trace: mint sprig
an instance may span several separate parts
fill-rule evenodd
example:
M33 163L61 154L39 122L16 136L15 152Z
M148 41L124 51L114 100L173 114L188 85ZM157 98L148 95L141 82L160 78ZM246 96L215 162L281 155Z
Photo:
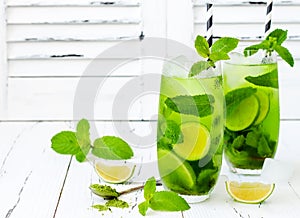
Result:
M254 45L252 45L244 49L244 56L250 56L256 53L261 49L266 51L266 56L270 56L274 51L284 60L292 67L294 66L294 60L291 53L290 53L288 49L282 46L282 44L287 38L287 30L277 29L276 29L270 33L262 42Z
M122 139L118 137L112 136L104 136L98 139L96 139L92 146L90 136L90 127L89 122L85 119L83 119L78 122L76 129L76 132L72 131L63 131L53 136L51 140L51 146L54 151L60 154L75 155L77 162L83 162L86 160L86 156L92 148L92 153L96 156L105 159L112 160L129 159L133 156L133 152L130 146Z
M150 177L147 181L144 187L144 195L145 201L139 204L138 206L140 214L144 215L145 216L148 209L151 208L152 210L163 211L182 211L190 209L190 207L186 201L184 199L174 192L170 191L156 191L156 182L154 177Z
M215 67L215 63L218 61L222 60L226 60L230 59L228 53L237 47L239 40L235 38L227 37L223 37L218 40L209 48L209 44L203 36L198 35L196 38L195 43L195 47L198 54L202 57L206 59L205 61L201 61L194 63L190 70L189 74L189 78L197 75L203 71L208 69L211 67Z

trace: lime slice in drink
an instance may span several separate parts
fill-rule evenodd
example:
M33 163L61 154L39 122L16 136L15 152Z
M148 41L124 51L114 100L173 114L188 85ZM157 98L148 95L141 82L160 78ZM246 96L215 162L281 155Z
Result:
M251 95L251 96L242 100L230 114L226 116L226 126L229 130L234 131L238 131L243 130L250 126L255 120L258 114L259 110L259 103L257 98L253 95Z
M244 182L240 183L233 181L226 181L226 189L229 195L235 200L242 203L255 204L261 203L262 202L266 200L272 193L275 187L274 183L270 184L266 184L258 182Z
M198 160L204 157L208 152L210 145L210 134L206 127L196 122L186 122L181 125L181 131L183 135L183 142L178 144L173 145L173 149L175 152L177 154L184 159L191 161Z
M190 189L195 185L196 181L196 177L194 172L192 168L189 163L188 163L179 157L171 151L163 149L158 149L158 158L159 168L160 174L166 184L168 188L172 189L173 186L176 190L179 187Z
M257 125L261 123L266 117L269 111L270 105L269 99L268 95L265 92L258 90L257 91L255 94L255 95L259 101L259 105L260 105L259 109L259 113L257 118L256 119L254 123L254 125Z

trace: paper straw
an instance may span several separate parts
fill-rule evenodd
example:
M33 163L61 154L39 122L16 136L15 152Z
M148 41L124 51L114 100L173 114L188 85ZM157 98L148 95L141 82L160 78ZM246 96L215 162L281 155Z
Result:
M272 12L273 0L268 0L267 3L267 10L265 24L265 35L268 35L270 32L272 20Z
M213 21L213 16L212 9L213 5L209 3L206 4L207 8L207 14L206 12L207 18L207 30L206 34L207 38L207 41L210 47L212 45L213 39L212 27Z

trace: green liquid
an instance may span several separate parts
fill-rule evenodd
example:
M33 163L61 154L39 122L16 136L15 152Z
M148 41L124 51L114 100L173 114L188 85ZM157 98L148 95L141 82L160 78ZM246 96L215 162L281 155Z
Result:
M224 63L223 73L224 75L224 90L225 98L227 93L242 89L243 88L251 87L257 91L248 98L253 98L254 96L258 103L258 110L256 107L256 102L253 101L250 105L241 106L242 98L236 98L238 102L230 102L233 104L239 105L240 108L234 111L235 118L231 115L227 114L227 118L224 139L224 147L225 157L231 168L245 169L249 169L253 170L262 168L265 158L270 158L274 157L278 143L279 127L279 104L278 81L278 72L276 63L269 64L243 65ZM257 83L250 82L245 79L250 76L253 78L261 77L272 74L273 88L270 84L270 77L265 82L261 80L258 86ZM253 114L255 118L253 121L250 119ZM232 119L235 119L233 126L232 124ZM249 99L246 101L251 102L251 100ZM273 85L276 84L277 88Z
M180 194L189 195L205 195L209 194L215 185L221 168L223 143L224 123L224 97L220 77L204 78L199 79L195 78L178 78L162 76L159 105L159 114L157 132L157 140L158 162L159 169L162 180L166 188ZM202 136L197 130L199 126L204 133ZM205 136L209 136L205 144L205 137ZM206 102L207 98L210 101ZM195 135L194 131L198 132ZM193 98L195 104L193 105ZM177 104L170 104L175 102ZM187 146L182 148L183 145Z

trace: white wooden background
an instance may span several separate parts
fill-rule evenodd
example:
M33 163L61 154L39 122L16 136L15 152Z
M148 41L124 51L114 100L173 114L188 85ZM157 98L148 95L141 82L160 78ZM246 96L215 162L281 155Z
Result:
M191 46L196 34L205 34L205 8L203 1L171 0L128 0L118 1L66 0L8 0L0 2L0 175L0 217L24 217L25 208L32 208L30 217L70 217L87 215L87 207L98 200L91 197L84 184L97 180L90 165L79 165L72 159L55 154L50 148L50 139L53 134L73 127L73 103L76 86L88 64L105 49L125 40L132 39L139 43L141 32L147 37L160 37L174 39ZM273 9L273 28L279 27L289 30L289 38L285 45L290 49L296 59L295 67L291 68L283 62L279 61L280 84L281 142L284 146L280 147L278 157L288 161L292 161L299 165L297 145L297 131L300 127L300 77L299 73L300 67L300 2L295 0L287 1L276 0ZM265 5L252 1L224 1L216 2L214 9L214 36L233 36L242 39L242 43L255 42L263 36L264 27ZM112 102L119 89L128 81L137 76L151 71L155 61L144 62L139 60L118 69L109 77L97 101L95 118L101 134L113 134L111 108ZM122 118L119 122L130 122L132 128L128 131L147 135L149 121L157 111L157 96L151 96L145 100L139 100L134 105L129 116ZM220 205L225 202L224 211L231 211L238 217L247 217L251 213L256 217L274 217L275 212L279 217L290 211L290 217L299 217L300 211L275 210L273 215L267 216L272 204L256 213L257 207L237 206L217 193L213 198ZM295 207L300 203L299 198L300 188L297 179L290 182L292 189L285 190L290 199L285 204ZM176 214L177 217L193 217L197 216L220 217L223 213L204 204L205 212ZM47 196L43 210L34 206L42 196ZM277 193L278 200L285 194ZM119 57L109 59L109 61L117 61ZM141 81L141 90L144 83L150 81ZM29 152L30 158L23 157ZM275 200L275 205L283 203ZM71 201L76 195L77 201ZM46 178L57 178L50 181ZM156 152L152 149L150 155ZM293 191L298 194L292 196Z

